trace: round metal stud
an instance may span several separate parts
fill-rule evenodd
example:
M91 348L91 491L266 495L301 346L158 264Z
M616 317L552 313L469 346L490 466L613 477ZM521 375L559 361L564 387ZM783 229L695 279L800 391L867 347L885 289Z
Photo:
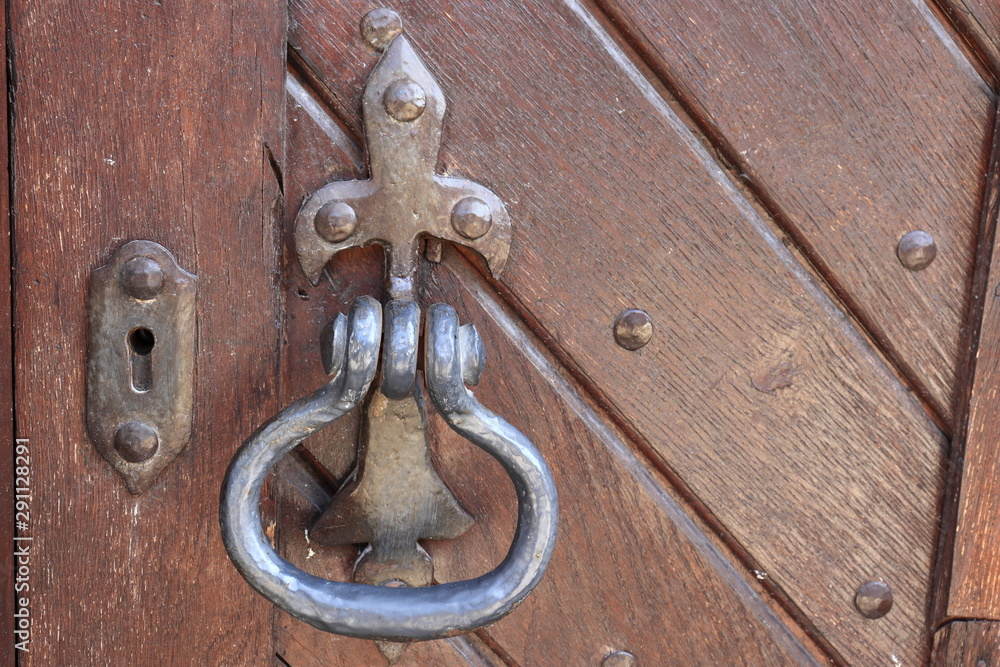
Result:
M614 323L613 328L615 340L620 347L632 351L640 349L650 342L653 334L653 327L651 319L647 312L637 309L628 309L619 314Z
M458 201L453 208L451 216L451 223L456 232L466 238L472 240L480 238L488 232L492 225L492 216L489 206L482 200L476 197L467 197Z
M422 114L426 106L426 95L422 87L410 79L400 79L390 84L386 90L383 99L386 110L391 117L400 122L407 122L415 120Z
M129 421L118 428L114 436L113 443L116 450L127 461L133 463L141 463L148 460L156 453L158 446L158 437L156 431L148 425L139 421Z
M396 11L385 8L380 8L371 11L363 17L360 28L363 39L374 49L382 52L402 30L402 20Z
M891 589L882 581L870 581L861 585L857 590L854 601L856 607L863 616L870 619L877 619L885 616L893 606L893 595Z
M935 259L937 252L936 244L932 236L924 231L914 231L906 234L900 240L897 247L897 256L901 264L911 271L919 271L928 267Z
M324 239L332 243L339 243L349 238L356 231L357 223L355 211L351 206L343 202L338 201L325 203L317 213L314 220L315 229Z
M122 286L129 295L138 300L150 300L154 298L162 291L165 279L163 271L159 263L149 257L134 257L125 264L121 271L120 278Z
M601 667L635 667L639 664L635 655L627 651L618 650L611 653L604 657L601 663Z

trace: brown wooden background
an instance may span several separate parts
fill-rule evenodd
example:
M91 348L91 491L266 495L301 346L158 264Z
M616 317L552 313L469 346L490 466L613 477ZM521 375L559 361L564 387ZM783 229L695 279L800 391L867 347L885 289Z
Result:
M562 531L552 567L537 591L512 616L469 637L412 646L398 664L598 664L611 650L631 650L642 664L922 664L953 664L1000 660L995 622L1000 620L999 493L996 480L997 274L991 270L997 203L994 125L1000 57L1000 14L990 2L893 0L651 2L647 0L492 2L391 2L449 98L440 170L484 182L507 202L515 228L509 269L494 282L476 259L452 248L425 270L429 301L449 301L484 334L491 360L476 396L535 440L553 468L562 498ZM319 286L308 285L293 254L290 223L305 196L330 180L365 176L359 95L377 57L356 29L370 1L68 3L9 0L8 11L11 244L0 241L0 265L12 250L13 342L0 348L0 409L14 404L17 436L32 439L32 650L23 664L380 664L372 643L325 635L278 612L252 593L229 564L218 536L218 489L231 453L259 423L322 382L316 339L327 320L358 294L380 295L381 254L373 248L336 257ZM132 498L87 440L84 425L87 276L124 242L139 237L162 242L200 279L195 428L192 442L149 493ZM458 541L428 545L441 581L476 575L499 562L512 532L514 498L500 470L435 422L435 454L443 476L478 524ZM347 578L354 549L318 549L303 533L352 463L354 425L321 433L285 463L271 504L285 556L318 575ZM649 346L631 353L615 346L610 323L628 306L648 310L657 330ZM894 255L899 237L919 228L935 236L939 257L923 272L907 272ZM871 578L889 583L896 603L884 619L866 620L853 607L854 590ZM0 540L9 541L11 518L5 508Z

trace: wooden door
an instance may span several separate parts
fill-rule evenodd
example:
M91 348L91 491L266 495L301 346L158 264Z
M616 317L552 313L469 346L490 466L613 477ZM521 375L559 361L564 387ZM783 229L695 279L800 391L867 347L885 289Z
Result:
M467 636L412 645L398 665L566 665L991 664L1000 660L995 406L997 274L990 272L998 196L994 148L1000 17L991 2L972 0L685 1L613 0L401 0L391 3L449 98L440 170L484 183L506 202L514 227L509 267L498 281L468 252L447 245L425 262L426 302L447 301L481 330L491 359L476 396L534 440L553 469L562 500L557 553L537 590L506 619ZM264 420L324 382L317 341L326 322L358 295L382 296L383 254L374 247L338 255L313 287L297 265L291 226L303 198L326 183L366 174L359 96L379 56L360 38L358 21L377 4L352 0L85 3L9 0L7 7L8 168L12 297L12 345L0 345L0 397L16 418L4 436L2 541L31 545L23 563L9 555L3 577L30 586L3 599L7 636L27 617L28 643L3 642L0 658L23 665L379 665L385 661L372 642L321 633L269 605L246 585L228 560L219 536L218 497L226 465L242 441ZM90 273L134 238L161 242L199 279L194 424L190 444L145 494L132 496L86 437L87 288ZM286 558L314 574L347 581L357 549L319 547L306 532L354 464L357 415L311 438L282 464L264 499L265 521ZM498 465L432 418L435 464L477 525L460 539L427 543L440 582L476 576L499 563L513 534L515 494ZM613 323L628 308L648 313L654 334L634 351L616 343ZM914 230L932 236L937 257L920 271L898 243ZM29 467L31 519L14 525L17 467ZM863 616L855 593L868 581L884 584L882 611Z

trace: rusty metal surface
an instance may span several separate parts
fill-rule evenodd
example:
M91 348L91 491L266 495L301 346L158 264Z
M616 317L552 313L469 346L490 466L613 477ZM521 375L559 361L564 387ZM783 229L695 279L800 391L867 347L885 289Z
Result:
M414 292L413 278L419 259L421 237L428 236L468 246L483 255L495 277L500 275L506 262L510 243L510 220L504 204L492 191L474 182L436 173L446 103L442 89L403 33L392 37L400 18L387 10L376 10L362 22L362 32L373 46L380 48L390 39L383 55L369 79L363 97L364 125L370 171L370 180L335 182L324 186L306 201L295 220L295 244L303 272L316 285L327 262L337 251L378 242L386 246L389 294L393 298L413 298Z
M179 454L190 438L192 414L195 347L195 317L196 277L182 269L166 249L152 241L133 241L122 246L107 264L93 271L90 286L87 385L87 421L90 438L103 457L122 476L130 493L141 494L149 488L162 470Z
M339 316L328 349L342 351L332 359L334 378L312 395L286 408L247 440L231 462L222 490L220 519L224 544L237 569L258 592L296 617L324 631L357 637L396 641L433 639L455 635L495 621L513 609L538 583L552 555L557 531L558 503L552 474L536 449L521 433L477 402L463 383L464 366L475 363L470 356L478 354L473 344L463 353L457 317L453 308L439 303L429 310L425 342L426 380L431 399L452 428L498 460L511 478L518 496L518 522L511 548L500 566L476 579L424 587L391 587L329 581L307 573L282 559L271 546L263 531L259 504L263 480L281 458L305 438L333 422L361 402L374 378L379 355L381 321L379 304L364 296L353 304L349 319ZM380 574L391 578L390 570Z

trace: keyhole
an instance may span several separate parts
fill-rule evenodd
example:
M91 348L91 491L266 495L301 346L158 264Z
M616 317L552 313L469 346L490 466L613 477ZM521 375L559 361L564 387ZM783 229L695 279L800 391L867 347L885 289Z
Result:
M130 350L131 384L134 391L140 393L144 393L150 390L152 382L152 358L151 353L155 345L155 338L151 330L141 327L133 330L128 336L128 342Z

